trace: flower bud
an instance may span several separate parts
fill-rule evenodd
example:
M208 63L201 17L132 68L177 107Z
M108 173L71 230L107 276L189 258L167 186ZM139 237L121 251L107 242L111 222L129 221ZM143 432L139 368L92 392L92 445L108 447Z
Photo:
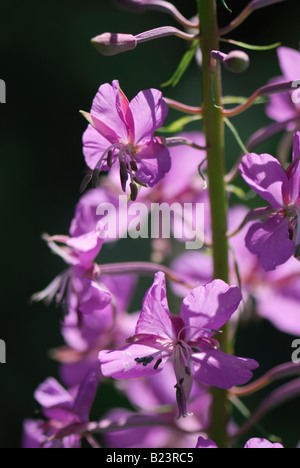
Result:
M104 33L92 39L91 41L97 51L103 55L108 56L118 55L117 54L135 49L137 45L137 40L134 36L130 34L110 33Z
M250 59L248 55L244 52L242 51L231 51L224 60L223 63L226 69L233 73L241 73L247 70L250 64Z

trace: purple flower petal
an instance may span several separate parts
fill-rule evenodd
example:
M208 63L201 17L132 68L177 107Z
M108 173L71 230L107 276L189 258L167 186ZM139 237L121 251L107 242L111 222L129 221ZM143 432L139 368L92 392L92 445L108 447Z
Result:
M74 401L72 397L69 392L64 389L54 378L49 378L39 386L35 392L34 397L42 407L46 408L50 408L56 406L62 406L71 407Z
M135 333L137 335L142 334L157 335L163 338L169 339L173 337L174 331L171 320L166 292L166 288L165 275L162 273L156 273L153 284L145 296L140 317L138 321Z
M259 438L251 438L246 444L244 448L251 449L272 449L270 448L277 449L281 449L285 448L280 444L278 443L274 443L274 444L265 439Z
M200 328L198 333L193 329L187 333L186 341L188 337L192 335L194 340L198 336L203 336L202 328L219 330L231 317L238 308L242 298L241 294L238 288L229 286L221 280L215 280L207 285L196 288L184 299L181 310L180 315L186 326Z
M274 120L278 122L283 122L291 119L296 117L297 115L295 106L291 98L291 94L289 93L277 93L270 95L270 101L266 107L266 113L269 118ZM284 77L278 77L270 81L270 84L275 84L284 82ZM293 123L289 125L286 127L293 129L296 125Z
M251 359L246 359L225 354L219 350L213 349L207 352L194 354L192 358L195 365L196 371L194 377L198 382L208 386L212 386L224 389L231 389L233 386L246 384L252 377L252 370L256 369L259 365L257 362Z
M73 410L78 416L80 421L85 422L89 422L89 416L91 408L94 402L95 397L97 392L99 379L97 372L93 371L84 379L79 389L74 405Z
M261 264L265 271L272 271L289 260L293 255L295 251L295 243L290 238L290 234L288 228L289 218L284 218L280 215L275 215L264 223L256 223L251 226L246 237L246 245L250 252L258 256Z
M281 47L277 49L278 59L279 57L280 66L285 78L289 81L294 81L300 79L300 55L299 51L286 47Z
M294 288L291 288L287 286L281 291L270 291L267 295L265 289L260 292L258 291L256 295L258 312L260 316L268 320L277 328L282 331L291 335L300 336L300 285L299 281L295 281Z
M198 174L198 168L200 164L206 156L205 151L200 151L194 148L186 146L176 146L169 149L172 163L171 169L166 175L161 185L162 197L165 200L169 200L178 199L179 196L183 196L185 192L189 192L193 193L193 189L201 191L201 180ZM205 147L205 138L203 134L199 132L188 132L177 135L181 138L186 138L201 146ZM188 199L187 202L193 201L192 199ZM196 185L199 181L199 187Z
M171 162L170 153L168 149L156 139L154 139L148 142L143 142L140 151L136 154L136 158L138 169L136 176L139 181L151 187L155 186L165 175L170 170L171 166Z
M288 179L278 160L272 156L267 154L263 154L259 155L254 153L250 153L242 158L242 162L240 166L241 175L250 187L257 192L260 196L266 200L276 209L285 207L284 195L288 193L289 189Z
M84 314L89 314L96 313L102 310L110 304L112 300L112 294L99 284L86 278L77 277L73 279L72 284L78 300L78 311Z
M142 91L131 101L129 106L133 116L135 132L135 142L138 143L142 140L152 138L156 130L163 125L168 113L168 106L162 98L162 93L155 89L150 89L148 90Z
M213 449L217 449L218 447L215 443L215 442L209 439L204 439L203 437L199 437L196 448Z
M212 280L213 276L213 264L212 257L208 255L201 252L193 252L195 251L185 253L176 258L176 259L172 264L172 269L182 280L188 284L195 285L195 287L199 286L203 286ZM175 283L171 285L172 289L178 296L184 297L190 292L186 287Z
M87 129L83 135L83 152L87 166L91 169L94 170L97 164L104 153L110 146L111 142L106 139L98 130L91 125L88 125ZM107 159L105 157L101 166L101 171L108 171Z
M147 366L137 362L136 359L140 359L157 354L157 349L146 346L133 344L116 351L102 351L98 354L102 372L105 377L112 377L118 380L127 379L150 376L162 371L165 363L168 357L164 357L158 369L153 369L156 362L155 358Z
M111 85L106 83L100 87L94 99L91 110L91 114L92 118L95 117L95 120L93 119L95 126L102 136L108 139L111 143L115 143L120 139L127 142L128 136L128 126L127 128L125 117L122 110L122 106L120 100L120 88L119 83L116 79Z

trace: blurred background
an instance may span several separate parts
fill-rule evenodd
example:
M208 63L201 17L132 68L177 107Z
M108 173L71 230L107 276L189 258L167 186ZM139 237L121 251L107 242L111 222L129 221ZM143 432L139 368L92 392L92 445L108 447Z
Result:
M171 76L186 49L186 43L174 37L141 45L134 51L120 56L105 58L97 54L89 42L91 38L103 32L124 32L136 34L159 26L176 24L168 16L158 13L134 14L118 8L112 0L54 0L50 1L26 0L11 0L1 4L0 32L0 79L5 80L7 87L7 103L0 105L1 197L1 270L2 274L1 291L0 336L7 343L7 365L0 365L0 448L20 447L22 424L25 417L33 417L38 408L33 398L34 389L48 376L58 377L58 365L48 357L48 350L63 343L60 333L59 312L53 307L46 308L43 304L29 305L30 296L47 285L62 269L62 262L50 253L41 239L41 233L67 234L77 201L84 168L80 138L87 125L78 110L88 110L99 85L117 78L130 100L142 89L159 86ZM289 0L255 13L229 37L246 42L263 45L280 41L284 45L297 49L299 45L299 0ZM276 331L269 323L263 321L241 331L237 345L237 354L251 357L263 362L257 376L273 366L290 360L292 337ZM224 94L248 96L271 78L280 74L276 51L250 52L251 66L244 75L236 76L224 71ZM284 436L284 444L293 447L300 441L300 430L296 415L300 412L300 402L295 400L263 419L264 426L269 432ZM164 89L165 95L193 105L201 105L201 80L197 66L194 62L177 88ZM124 247L124 243L104 248L103 261L149 260L150 252L149 245L141 241L134 241ZM270 122L264 113L264 106L257 106L235 120L244 141L260 127ZM175 4L188 18L196 13L195 0L176 0ZM239 149L232 138L228 136L227 163L229 169L239 154ZM99 405L100 414L113 406L117 397L104 389L102 401ZM227 0L235 15L247 4L248 0ZM148 285L147 281L141 283L132 311L137 309ZM230 21L231 16L220 3L220 24L224 25ZM275 154L279 138L274 138L268 145L268 152ZM248 398L247 403L250 408L256 405L255 399ZM180 114L171 112L169 119L179 118Z

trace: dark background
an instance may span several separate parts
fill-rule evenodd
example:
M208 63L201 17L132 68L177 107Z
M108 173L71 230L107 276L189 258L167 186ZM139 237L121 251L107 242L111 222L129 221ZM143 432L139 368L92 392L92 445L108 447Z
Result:
M106 31L136 33L156 27L175 24L168 16L159 13L133 14L119 9L111 0L55 0L49 1L27 0L11 0L0 5L0 78L5 80L7 85L7 105L0 105L1 197L1 293L0 338L5 340L7 345L7 365L0 365L0 447L16 447L20 445L22 422L25 417L32 417L37 407L32 395L36 387L48 376L58 376L57 365L47 357L48 350L62 343L59 328L59 313L52 307L47 308L43 305L29 306L28 300L32 293L46 286L63 268L60 260L51 255L39 236L44 232L55 234L66 234L79 196L78 188L82 178L84 165L81 148L81 136L87 125L79 113L80 109L89 110L94 96L100 84L119 78L123 90L131 100L142 88L158 87L170 77L186 48L186 44L175 37L141 45L135 51L107 59L97 54L89 42L92 37ZM297 48L299 43L299 0L290 0L255 13L246 23L229 37L260 45L281 41L286 46ZM278 333L269 323L263 322L241 331L237 346L238 351L263 362L260 374L271 366L290 360L292 337ZM224 72L224 94L249 95L279 72L276 51L265 52L251 52L251 67L243 76L235 76ZM295 446L300 439L300 430L297 421L300 408L299 401L293 401L264 419L264 425L269 432L282 435L286 445ZM201 81L197 67L194 63L177 88L165 90L165 95L195 105L201 104ZM103 261L149 260L149 249L140 241L123 248L124 244L104 250ZM269 122L261 105L234 120L245 140L261 126ZM195 0L179 0L174 2L188 18L196 13ZM227 159L229 168L239 153L238 148L229 136ZM240 0L227 0L236 15L248 1ZM220 23L224 25L232 18L220 3ZM115 403L112 399L103 399L102 412ZM268 144L268 151L275 153L278 138ZM139 289L137 305L146 290L143 283ZM255 400L248 399L246 403L251 407L255 405ZM171 113L169 118L179 118L181 114Z

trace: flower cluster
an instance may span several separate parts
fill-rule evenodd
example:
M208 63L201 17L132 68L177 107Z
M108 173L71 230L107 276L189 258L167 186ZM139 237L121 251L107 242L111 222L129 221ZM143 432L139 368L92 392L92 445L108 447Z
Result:
M273 80L236 108L225 109L225 101L211 99L211 86L204 88L205 105L201 108L188 106L169 99L156 89L142 90L130 102L116 81L101 85L92 104L90 113L82 112L88 123L83 139L83 155L88 169L81 188L84 193L91 181L94 187L82 195L77 205L68 235L42 236L52 251L68 265L46 289L33 295L33 301L55 302L62 310L61 331L65 345L52 351L52 357L60 363L60 378L67 390L55 379L49 377L36 391L35 398L42 408L43 420L25 420L23 446L30 448L80 448L83 441L100 449L99 432L104 446L128 448L149 447L216 448L221 445L233 445L268 411L289 398L299 395L299 364L288 363L272 370L253 383L249 383L259 365L255 359L235 356L233 338L239 331L239 325L258 315L267 319L282 332L299 336L300 282L300 157L299 107L292 100L292 84L300 75L299 53L281 47L278 52L284 77ZM125 0L118 3L142 11L153 9L169 14L183 26L189 28L189 33L168 27L135 35L104 33L92 40L99 52L109 55L134 49L139 42L173 35L192 42L192 57L202 49L203 80L220 71L222 65L233 71L245 71L249 64L247 54L206 50L205 41L199 35L199 19L187 20L171 3L163 1ZM139 203L146 207L136 224L140 226L160 203L170 208L173 214L172 235L184 224L187 230L180 241L185 241L191 231L203 240L204 251L181 252L184 244L165 238L162 226L151 244L153 262L104 263L102 253L109 246L111 256L116 242L123 242L132 226L132 213ZM270 155L247 151L229 118L247 110L259 97L271 95L266 113L277 122L248 140L254 146L280 131L293 132L292 162L288 163ZM281 378L297 377L273 392L239 428L228 411L228 398L234 405L237 400ZM221 172L225 161L220 161L222 142L211 138L217 126L226 122L243 149L243 155L230 177ZM89 420L92 407L107 382L129 402L132 409L106 407L99 421ZM226 206L231 193L241 194L241 190L228 183L234 173L269 204L251 210L244 204ZM228 27L220 30L222 36L239 26L253 11L280 1L253 1ZM284 448L270 437L271 442L265 439L250 439L244 448ZM186 117L163 129L170 107L186 113ZM187 124L204 119L206 135L199 131L182 131ZM203 207L204 226L194 222L194 213L200 203ZM137 290L143 297L139 312L133 312L131 306ZM180 130L169 139L155 134L174 127ZM141 276L151 276L151 284L146 292L139 281ZM119 198L127 197L125 218L120 214ZM216 417L220 417L222 437L215 438ZM188 203L192 209L184 219L177 216ZM107 226L115 222L114 236L107 237ZM201 35L210 34L206 31L205 16L201 21ZM113 206L114 220L107 211L107 205Z

